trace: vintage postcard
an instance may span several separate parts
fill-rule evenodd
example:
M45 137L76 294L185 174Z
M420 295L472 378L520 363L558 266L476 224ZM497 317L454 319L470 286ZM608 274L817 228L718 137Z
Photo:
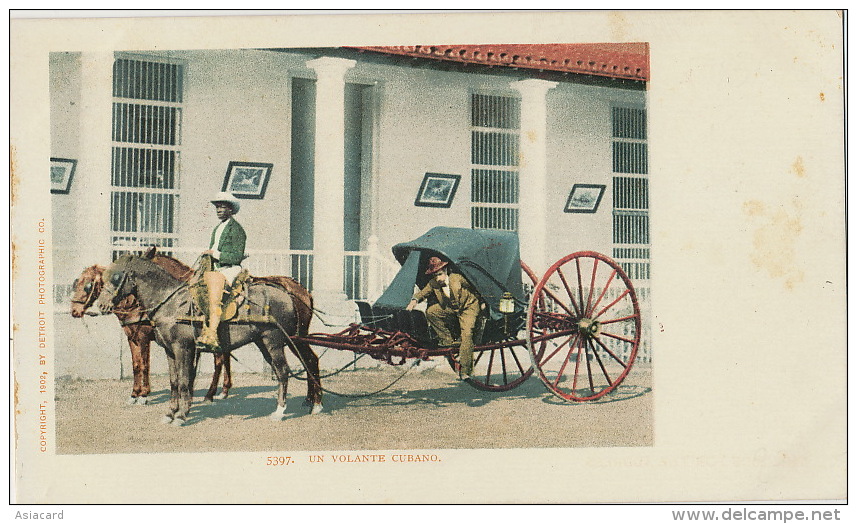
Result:
M334 503L530 503L837 500L846 498L846 375L843 13L835 11L593 12L307 14L68 19L11 19L11 151L14 501L21 504Z

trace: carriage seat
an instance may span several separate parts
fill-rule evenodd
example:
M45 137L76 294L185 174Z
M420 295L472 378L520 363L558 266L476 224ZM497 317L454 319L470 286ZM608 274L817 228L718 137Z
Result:
M365 301L356 301L361 319L361 324L370 328L376 328L391 332L399 331L410 334L421 344L428 347L437 345L435 334L429 326L423 311L376 307Z

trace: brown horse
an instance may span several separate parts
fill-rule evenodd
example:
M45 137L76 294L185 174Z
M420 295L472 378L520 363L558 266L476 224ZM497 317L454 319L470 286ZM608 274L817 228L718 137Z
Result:
M151 391L149 379L150 345L154 337L153 326L134 295L128 295L112 311L118 318L128 340L131 354L134 382L129 404L148 404L148 395ZM106 266L94 265L86 268L74 282L71 300L71 315L76 318L83 317L99 296L103 287L103 272ZM269 282L285 288L295 299L300 337L307 334L312 316L313 304L311 295L302 285L292 278L283 276L272 276L268 277L253 277L253 282ZM232 384L230 357L224 354L214 354L214 370L211 384L205 396L205 401L214 401L221 372L224 376L222 393L215 398L226 399ZM152 246L143 256L157 264L168 272L175 278L187 282L193 275L193 269L173 258L156 252L156 247Z

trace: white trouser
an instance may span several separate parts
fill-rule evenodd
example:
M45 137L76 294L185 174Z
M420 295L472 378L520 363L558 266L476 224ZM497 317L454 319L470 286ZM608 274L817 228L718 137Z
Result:
M226 282L230 285L232 285L236 278L243 268L239 265L236 265L228 267L223 267L214 271L221 273L226 278Z

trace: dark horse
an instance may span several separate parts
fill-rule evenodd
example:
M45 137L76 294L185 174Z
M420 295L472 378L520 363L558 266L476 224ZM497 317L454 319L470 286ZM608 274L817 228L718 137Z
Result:
M133 295L129 295L113 308L113 312L119 320L128 341L132 360L133 378L133 386L129 404L148 404L148 395L151 391L149 377L150 345L154 337L153 326ZM94 265L86 268L74 282L71 299L71 315L76 318L83 317L99 296L103 285L103 272L106 266ZM267 281L283 286L296 300L295 304L298 312L299 334L304 337L308 332L313 308L312 298L307 290L292 278L283 276L255 277L254 280ZM205 401L213 401L217 392L221 371L223 374L223 390L217 398L226 399L232 384L230 359L225 354L214 354L214 371L211 384L205 396ZM153 245L143 255L169 272L174 278L188 282L194 273L193 269L174 258L157 252Z
M190 411L198 354L196 347L197 331L193 324L178 320L187 314L191 299L187 283L175 278L160 266L145 258L125 254L106 268L103 274L104 284L97 304L102 313L108 313L127 296L134 295L150 319L156 341L165 348L169 366L171 391L170 407L164 421L178 425L184 424ZM251 321L230 322L221 324L218 334L222 348L227 352L254 341L279 381L277 407L271 415L273 419L282 420L285 416L287 387L289 372L283 346L288 345L307 371L307 400L312 406L312 413L316 414L322 410L318 359L309 345L293 343L291 337L299 334L297 300L282 287L263 280L249 286L246 301L250 308Z

